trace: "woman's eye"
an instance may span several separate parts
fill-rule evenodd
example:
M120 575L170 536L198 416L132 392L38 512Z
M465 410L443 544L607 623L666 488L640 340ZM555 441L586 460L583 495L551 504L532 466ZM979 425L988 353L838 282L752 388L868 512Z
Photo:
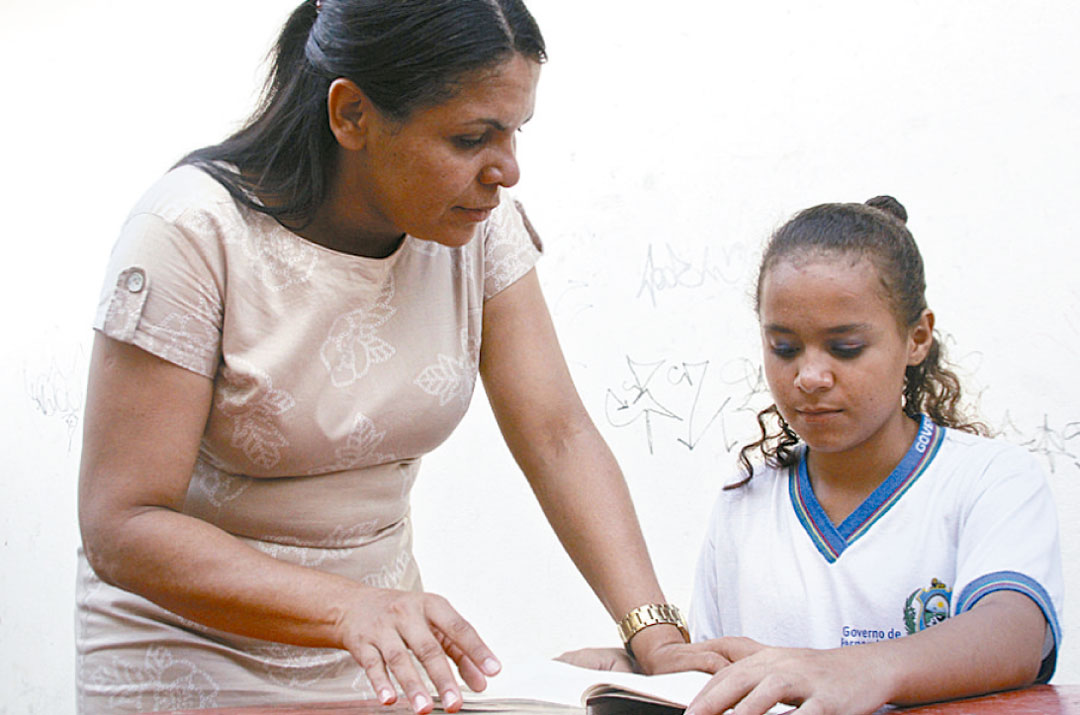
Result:
M487 135L477 135L475 136L457 136L453 138L453 142L460 148L465 149L473 149L482 145Z
M859 356L864 349L866 345L858 344L839 344L831 347L831 352L837 357L843 359L851 359Z

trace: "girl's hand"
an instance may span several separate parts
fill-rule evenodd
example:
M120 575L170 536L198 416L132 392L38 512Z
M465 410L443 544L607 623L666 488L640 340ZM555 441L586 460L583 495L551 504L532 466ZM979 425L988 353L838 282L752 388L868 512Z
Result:
M447 659L454 661L462 678L471 689L478 691L486 687L486 676L496 675L502 667L470 624L443 598L437 595L384 589L366 589L353 602L353 607L341 615L338 626L342 643L365 671L380 701L387 705L396 702L396 692L388 675L392 672L416 713L430 713L434 704L411 656L415 656L440 694L442 709L455 713L462 705L461 692Z
M854 715L874 712L889 699L885 674L875 670L875 660L861 656L858 647L824 650L767 647L748 638L721 638L703 643L733 661L732 665L718 672L689 705L685 715L718 715L733 707L735 715L762 715L775 705L783 703L799 706L794 712L818 715Z

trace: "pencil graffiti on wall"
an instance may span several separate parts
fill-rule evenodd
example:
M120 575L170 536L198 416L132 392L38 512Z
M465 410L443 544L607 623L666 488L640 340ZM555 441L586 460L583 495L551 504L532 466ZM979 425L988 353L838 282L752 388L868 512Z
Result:
M1080 469L1080 420L1066 420L1043 413L1041 423L1031 428L1023 429L1017 426L1009 412L1006 412L1003 422L1002 435L1005 439L1025 447L1043 460L1048 471L1052 474L1072 468Z
M755 413L768 392L760 365L742 357L716 365L710 360L691 362L664 358L650 362L638 361L627 354L626 363L628 374L617 387L609 387L605 394L605 418L612 427L638 430L649 453L656 454L659 447L673 447L693 451L705 443L717 443L728 453L738 445L729 428L729 420L739 413Z
M81 349L71 358L64 360L54 357L41 366L35 368L25 365L23 369L24 381L29 398L35 411L43 416L61 422L66 429L67 451L71 450L75 433L82 417L84 397L83 356Z
M709 246L702 247L700 254L676 248L667 242L661 246L649 244L636 297L647 297L655 308L659 294L676 289L695 289L717 285L735 286L745 281L748 252L744 245L737 242L729 244L721 242L713 246L711 255Z
M607 424L621 430L629 430L640 437L642 446L652 455L662 456L673 451L693 451L706 444L731 453L740 447L746 436L744 428L758 411L769 404L769 395L761 364L746 358L736 358L720 363L711 360L683 361L667 358L644 361L625 355L625 370L618 385L606 388L604 414ZM1038 424L1031 427L1020 427L1015 417L1007 411L1003 418L990 424L993 433L1036 454L1050 474L1080 469L1080 419L1067 419L1043 413Z

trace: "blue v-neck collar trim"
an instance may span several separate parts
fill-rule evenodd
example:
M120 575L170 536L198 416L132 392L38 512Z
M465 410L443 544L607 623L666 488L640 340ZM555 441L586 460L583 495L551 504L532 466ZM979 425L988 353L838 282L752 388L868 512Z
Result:
M898 465L884 482L838 526L834 526L818 501L810 483L806 463L807 450L803 449L798 462L789 469L789 489L792 505L804 529L818 550L831 564L893 506L915 482L931 463L944 438L945 430L936 425L925 415L921 415L919 429L913 443Z

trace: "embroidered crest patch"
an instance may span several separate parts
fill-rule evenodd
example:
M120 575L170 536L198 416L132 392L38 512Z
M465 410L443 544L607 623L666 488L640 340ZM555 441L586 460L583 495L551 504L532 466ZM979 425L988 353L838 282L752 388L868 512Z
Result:
M908 634L916 633L947 619L950 615L951 589L937 578L933 578L930 587L923 589L917 589L910 594L905 603L904 610L904 620L906 628Z

